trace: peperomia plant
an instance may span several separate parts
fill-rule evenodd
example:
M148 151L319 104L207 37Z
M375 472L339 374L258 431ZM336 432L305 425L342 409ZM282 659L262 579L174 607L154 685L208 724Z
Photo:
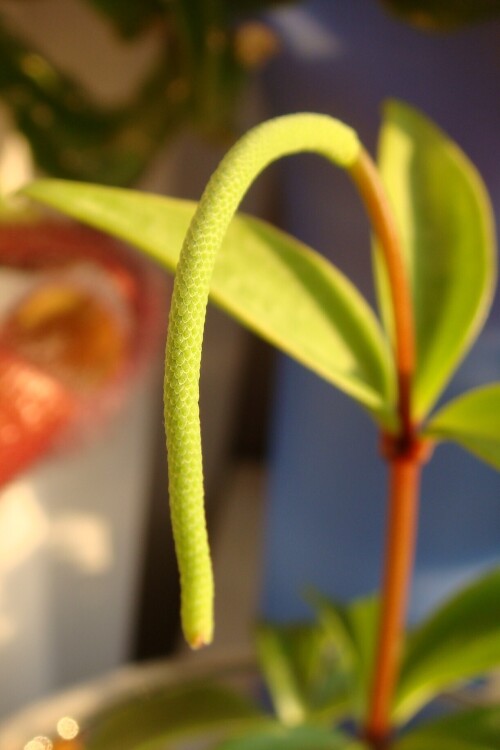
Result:
M482 327L494 293L496 270L493 220L486 192L474 168L442 132L408 105L392 102L385 108L378 169L349 127L325 115L293 114L259 125L233 147L213 176L199 204L89 185L40 180L26 190L32 197L132 243L172 271L177 265L166 354L165 401L172 520L182 583L182 619L186 639L195 648L211 641L213 585L203 506L203 488L198 389L205 310L209 296L233 316L358 401L380 427L382 455L389 468L389 520L381 595L344 606L313 594L319 624L297 628L261 627L257 647L279 721L224 741L224 750L256 750L260 748L394 748L398 750L492 750L500 744L500 706L482 706L421 724L409 731L405 724L440 692L500 667L500 570L495 570L457 595L405 637L404 628L417 528L420 472L439 440L452 440L500 470L500 383L485 385L430 413ZM375 277L382 323L344 274L309 248L263 222L234 213L250 184L271 161L301 151L316 152L346 171L358 190L373 228ZM249 727L263 718L252 716ZM330 730L333 723L348 729Z

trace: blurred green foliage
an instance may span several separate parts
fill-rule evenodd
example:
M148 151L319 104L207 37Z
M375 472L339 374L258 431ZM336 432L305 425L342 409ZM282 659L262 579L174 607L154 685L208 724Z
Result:
M111 108L98 105L84 88L55 66L52 61L24 40L0 18L0 98L6 103L17 125L29 139L38 165L46 172L55 176L116 185L129 185L136 181L161 145L183 125L188 124L205 134L221 136L232 132L239 95L250 71L263 65L279 48L279 42L271 29L258 19L258 13L273 6L291 4L293 0L124 0L81 0L106 19L121 40L132 42L153 27L162 36L161 55L126 105ZM500 12L500 0L381 0L382 4L405 20L429 28L450 28L491 18Z
M0 28L0 96L10 109L17 125L29 139L37 162L42 169L53 175L117 185L132 184L140 175L160 145L183 124L189 123L205 133L222 134L231 131L238 94L250 70L264 63L277 50L277 40L268 28L252 19L252 13L277 4L279 0L141 0L141 3L119 0L85 0L104 16L121 39L133 41L154 25L162 36L161 55L126 105L112 108L98 105L84 88L55 66L52 61L1 23Z

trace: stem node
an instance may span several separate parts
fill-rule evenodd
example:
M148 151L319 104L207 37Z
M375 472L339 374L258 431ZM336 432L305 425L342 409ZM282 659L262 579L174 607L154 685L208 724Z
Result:
M382 433L380 444L380 453L385 460L390 463L396 460L407 460L422 465L428 462L432 454L433 448L433 442L429 439L424 439L412 432L410 435L387 433Z

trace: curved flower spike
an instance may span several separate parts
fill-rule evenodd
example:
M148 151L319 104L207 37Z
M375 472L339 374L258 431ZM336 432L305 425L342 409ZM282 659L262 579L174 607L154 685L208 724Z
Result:
M326 115L298 114L278 118L255 128L237 143L221 163L207 186L185 240L178 265L171 308L166 359L165 400L165 418L169 459L169 486L173 530L181 578L183 631L188 642L194 649L211 641L213 628L213 583L205 520L198 396L198 388L204 323L210 283L216 256L230 222L246 191L257 175L271 162L285 155L306 151L319 153L341 167L348 168L354 164L360 151L360 144L353 130Z

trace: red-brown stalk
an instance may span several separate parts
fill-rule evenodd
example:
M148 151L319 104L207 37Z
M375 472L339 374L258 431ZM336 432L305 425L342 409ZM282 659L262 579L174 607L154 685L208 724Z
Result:
M389 488L388 527L381 597L381 611L375 663L367 714L362 735L376 749L387 747L391 734L391 709L400 669L407 605L413 569L418 519L420 473L425 451L418 440L411 409L411 387L415 364L415 337L411 294L396 224L376 167L367 153L362 149L360 155L350 172L362 198L381 249L387 273L391 295L394 324L394 345L398 393L397 400L398 430L383 437L383 456L388 461L390 477Z

